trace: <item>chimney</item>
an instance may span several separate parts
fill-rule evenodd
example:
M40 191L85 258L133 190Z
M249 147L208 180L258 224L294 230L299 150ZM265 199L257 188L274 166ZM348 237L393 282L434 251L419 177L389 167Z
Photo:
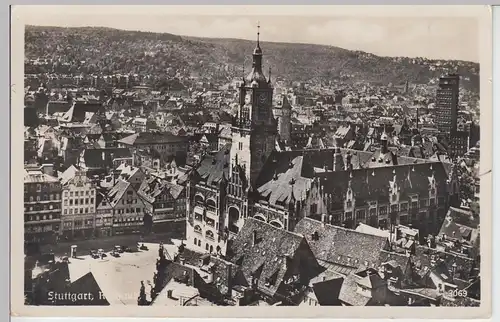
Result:
M252 233L252 246L255 246L257 243L257 231L254 230Z

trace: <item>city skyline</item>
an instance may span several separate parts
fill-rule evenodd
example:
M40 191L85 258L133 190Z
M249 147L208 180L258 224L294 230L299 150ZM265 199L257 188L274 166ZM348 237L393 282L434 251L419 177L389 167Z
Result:
M77 27L105 27L119 29L166 33L189 37L218 38L232 38L254 40L256 36L257 24L261 24L261 38L263 42L305 43L332 46L353 50L365 51L379 56L400 57L423 57L431 59L459 60L479 62L478 32L479 28L477 19L470 17L418 17L414 16L386 17L368 16L362 17L346 16L315 16L235 15L230 16L220 15L190 15L176 16L160 11L153 15L146 15L140 12L134 13L124 11L109 13L106 9L97 13L89 9L66 7L62 9L55 10L50 8L22 8L26 13L26 24L44 26ZM37 14L30 14L36 10ZM464 42L470 45L463 46Z

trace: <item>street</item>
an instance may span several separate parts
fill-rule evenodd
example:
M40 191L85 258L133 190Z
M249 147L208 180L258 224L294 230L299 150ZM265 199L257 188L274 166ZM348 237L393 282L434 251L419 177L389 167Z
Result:
M57 243L59 244L43 245L41 247L41 253L53 253L57 256L69 256L70 252L70 247L73 245L77 245L77 256L88 255L90 250L95 249L103 249L106 253L113 249L115 245L133 247L135 247L137 242L141 241L141 235L120 235L118 236L103 237L96 239L66 242L66 241ZM153 234L146 236L142 239L143 243L154 243L156 244L162 242L165 244L171 244L171 233L163 233L161 234Z

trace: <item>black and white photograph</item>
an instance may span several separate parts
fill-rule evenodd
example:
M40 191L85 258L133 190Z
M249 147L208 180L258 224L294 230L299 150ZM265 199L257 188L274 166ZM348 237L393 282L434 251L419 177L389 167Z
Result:
M24 306L111 306L118 315L123 307L204 306L301 307L312 314L320 307L448 307L481 308L481 283L491 283L481 268L480 225L491 212L481 213L480 183L485 169L480 169L481 113L489 108L480 97L481 24L476 16L374 15L285 15L276 8L268 14L250 14L236 7L233 14L173 15L165 5L149 15L99 6L28 6L24 9L23 70L23 100L11 110L24 110L23 168L15 180L23 180L24 210L23 222L12 233L23 236Z

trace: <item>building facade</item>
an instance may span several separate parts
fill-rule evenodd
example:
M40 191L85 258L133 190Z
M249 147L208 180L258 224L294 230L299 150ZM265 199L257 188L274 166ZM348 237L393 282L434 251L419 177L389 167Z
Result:
M151 217L151 226L146 228L150 231L155 232L171 232L177 236L185 234L186 198L185 187L151 175L145 178L138 190L138 196L144 201L146 214Z
M62 211L60 232L63 239L68 239L93 238L95 231L96 203L96 190L95 186L87 176L85 171L78 170L74 167L70 167L63 173L61 182L63 194Z
M24 240L28 243L32 242L41 244L48 243L52 243L57 240L61 222L61 185L57 178L43 172L39 169L34 169L26 168L24 175Z
M119 178L109 192L104 197L101 201L97 209L99 219L107 219L112 218L112 228L111 233L114 235L133 233L142 233L144 225L145 205L141 198L138 196L136 191L131 183L120 178Z
M458 108L459 98L459 85L460 77L456 74L450 74L440 78L436 95L436 100L435 121L438 131L442 134L448 137L456 131L457 127Z

